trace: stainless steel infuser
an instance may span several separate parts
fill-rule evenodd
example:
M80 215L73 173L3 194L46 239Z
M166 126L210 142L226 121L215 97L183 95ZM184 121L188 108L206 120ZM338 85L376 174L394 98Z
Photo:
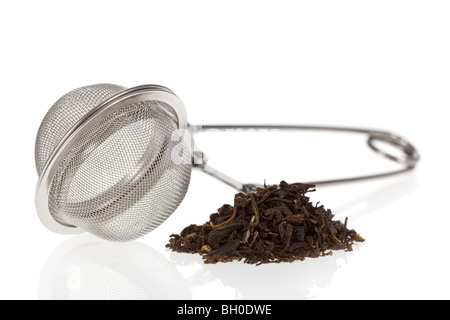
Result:
M188 124L183 103L170 89L155 85L146 85L127 89L121 86L109 84L99 84L80 88L66 94L56 102L46 115L39 129L36 142L35 157L39 178L36 194L36 209L43 224L52 231L65 234L74 234L86 231L102 238L113 241L130 241L147 234L168 218L177 208L187 192L192 168L197 168L235 188L246 193L255 190L259 185L241 183L214 169L204 162L197 164L193 159L201 156L201 152L195 149L190 152L176 152L181 161L174 161L174 152L182 144L184 150L191 150L192 141L182 141L174 138L174 132L186 130L191 133L190 137L197 132L196 127ZM391 172L335 180L310 182L314 184L326 184L384 177L412 170L420 159L417 150L403 138L389 132L354 128L315 126L218 125L201 125L202 130L259 129L334 131L349 132L367 135L370 148L385 157L402 165L401 169ZM404 156L394 156L377 147L376 142L384 142L401 150Z

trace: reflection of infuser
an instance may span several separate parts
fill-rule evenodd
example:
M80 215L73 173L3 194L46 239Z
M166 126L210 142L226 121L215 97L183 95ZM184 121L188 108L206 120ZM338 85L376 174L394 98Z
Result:
M80 88L68 93L58 100L45 117L39 130L36 142L36 163L39 179L36 195L36 207L41 220L50 230L61 233L72 234L87 231L99 237L114 241L129 241L143 236L158 226L174 212L184 198L189 184L192 167L200 169L240 191L248 192L254 190L258 185L241 183L212 168L207 163L193 164L192 160L202 152L194 150L192 158L188 152L176 152L181 144L192 145L193 141L179 141L174 133L187 130L194 134L196 127L188 125L184 106L181 100L170 90L161 86L147 85L127 89L118 85L101 84ZM419 159L416 149L404 139L389 132L349 128L300 126L202 125L204 130L257 129L336 131L367 134L369 146L378 153L403 165L402 169L392 172L315 183L320 184L351 181L388 176L413 169ZM394 156L381 150L375 142L383 142L403 151L404 157ZM174 162L174 153L182 158ZM190 150L187 145L183 150Z
M326 287L331 281L332 277L345 262L349 255L343 252L338 252L333 256L329 256L320 260L310 259L299 264L267 264L254 269L245 264L205 265L199 256L187 254L170 254L170 260L150 247L140 242L118 243L106 242L88 235L83 235L68 239L60 245L51 253L42 269L39 282L38 298L42 300L147 300L172 299L189 300L209 287L211 283L218 280L226 287L234 289L236 298L247 299L307 299L313 296L312 287ZM264 278L265 291L256 285ZM196 271L186 273L185 270Z
M164 299L192 299L192 295L187 282L172 262L168 260L159 253L146 245L138 242L120 243L106 242L88 235L70 238L55 249L46 261L41 273L39 287L39 299L48 300L131 300Z

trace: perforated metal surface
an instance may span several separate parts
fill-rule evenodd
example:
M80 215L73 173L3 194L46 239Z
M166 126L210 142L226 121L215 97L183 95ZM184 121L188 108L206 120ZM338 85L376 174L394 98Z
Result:
M114 241L129 241L145 235L164 221L180 204L188 188L191 173L190 156L186 151L180 155L184 158L181 164L172 160L172 153L175 147L179 147L180 141L172 141L172 133L178 129L176 115L170 112L171 108L163 102L152 100L122 106L119 110L109 114L80 137L66 154L63 161L59 165L52 180L48 201L49 210L54 219L64 225L78 227L102 238ZM98 85L83 88L73 91L58 101L52 108L44 120L38 135L36 146L36 164L38 172L42 172L44 166L55 147L76 122L99 103L125 88L112 85Z
M57 101L48 112L44 118L38 131L35 148L35 153L36 167L39 175L41 175L44 166L57 145L69 130L85 115L99 104L114 95L124 90L126 87L110 84L101 84L97 85L86 86L76 89L66 94Z

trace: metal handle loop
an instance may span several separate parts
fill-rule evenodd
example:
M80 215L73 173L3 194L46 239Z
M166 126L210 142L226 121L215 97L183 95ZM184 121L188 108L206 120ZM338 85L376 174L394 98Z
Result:
M418 153L416 149L411 144L401 137L391 134L387 133L383 134L375 133L369 133L369 138L367 142L370 148L380 155L398 163L407 165L409 167L414 168L419 160L420 158ZM386 143L403 151L405 157L403 158L389 154L389 153L382 150L373 143L377 141L381 141Z
M415 147L405 139L390 132L357 128L324 126L303 126L281 125L203 125L199 126L189 126L193 134L212 129L221 131L243 129L294 131L300 130L305 131L323 131L346 132L365 134L368 135L367 145L378 154L389 159L405 166L398 170L375 174L346 178L308 182L309 184L320 185L333 184L358 181L373 179L391 176L406 172L414 169L420 158L419 154ZM254 190L262 185L254 184L244 184L237 181L204 163L202 164L193 166L242 192L248 192ZM382 150L374 143L378 141L386 143L402 151L405 157L395 156Z

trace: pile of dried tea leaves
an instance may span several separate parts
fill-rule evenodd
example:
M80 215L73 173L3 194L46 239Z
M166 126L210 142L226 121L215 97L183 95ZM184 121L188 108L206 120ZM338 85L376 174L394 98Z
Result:
M201 226L192 225L184 229L180 235L171 235L170 242L165 246L177 252L197 253L202 255L205 263L227 262L244 259L245 263L258 264L277 262L289 262L333 254L331 250L342 250L351 251L353 243L365 241L355 231L347 229L347 218L344 224L333 220L334 214L322 206L312 204L306 193L315 191L314 186L300 183L290 184L283 181L279 186L260 188L254 193L245 194L241 193L235 195L234 206L224 205L215 213L210 216L210 221Z

